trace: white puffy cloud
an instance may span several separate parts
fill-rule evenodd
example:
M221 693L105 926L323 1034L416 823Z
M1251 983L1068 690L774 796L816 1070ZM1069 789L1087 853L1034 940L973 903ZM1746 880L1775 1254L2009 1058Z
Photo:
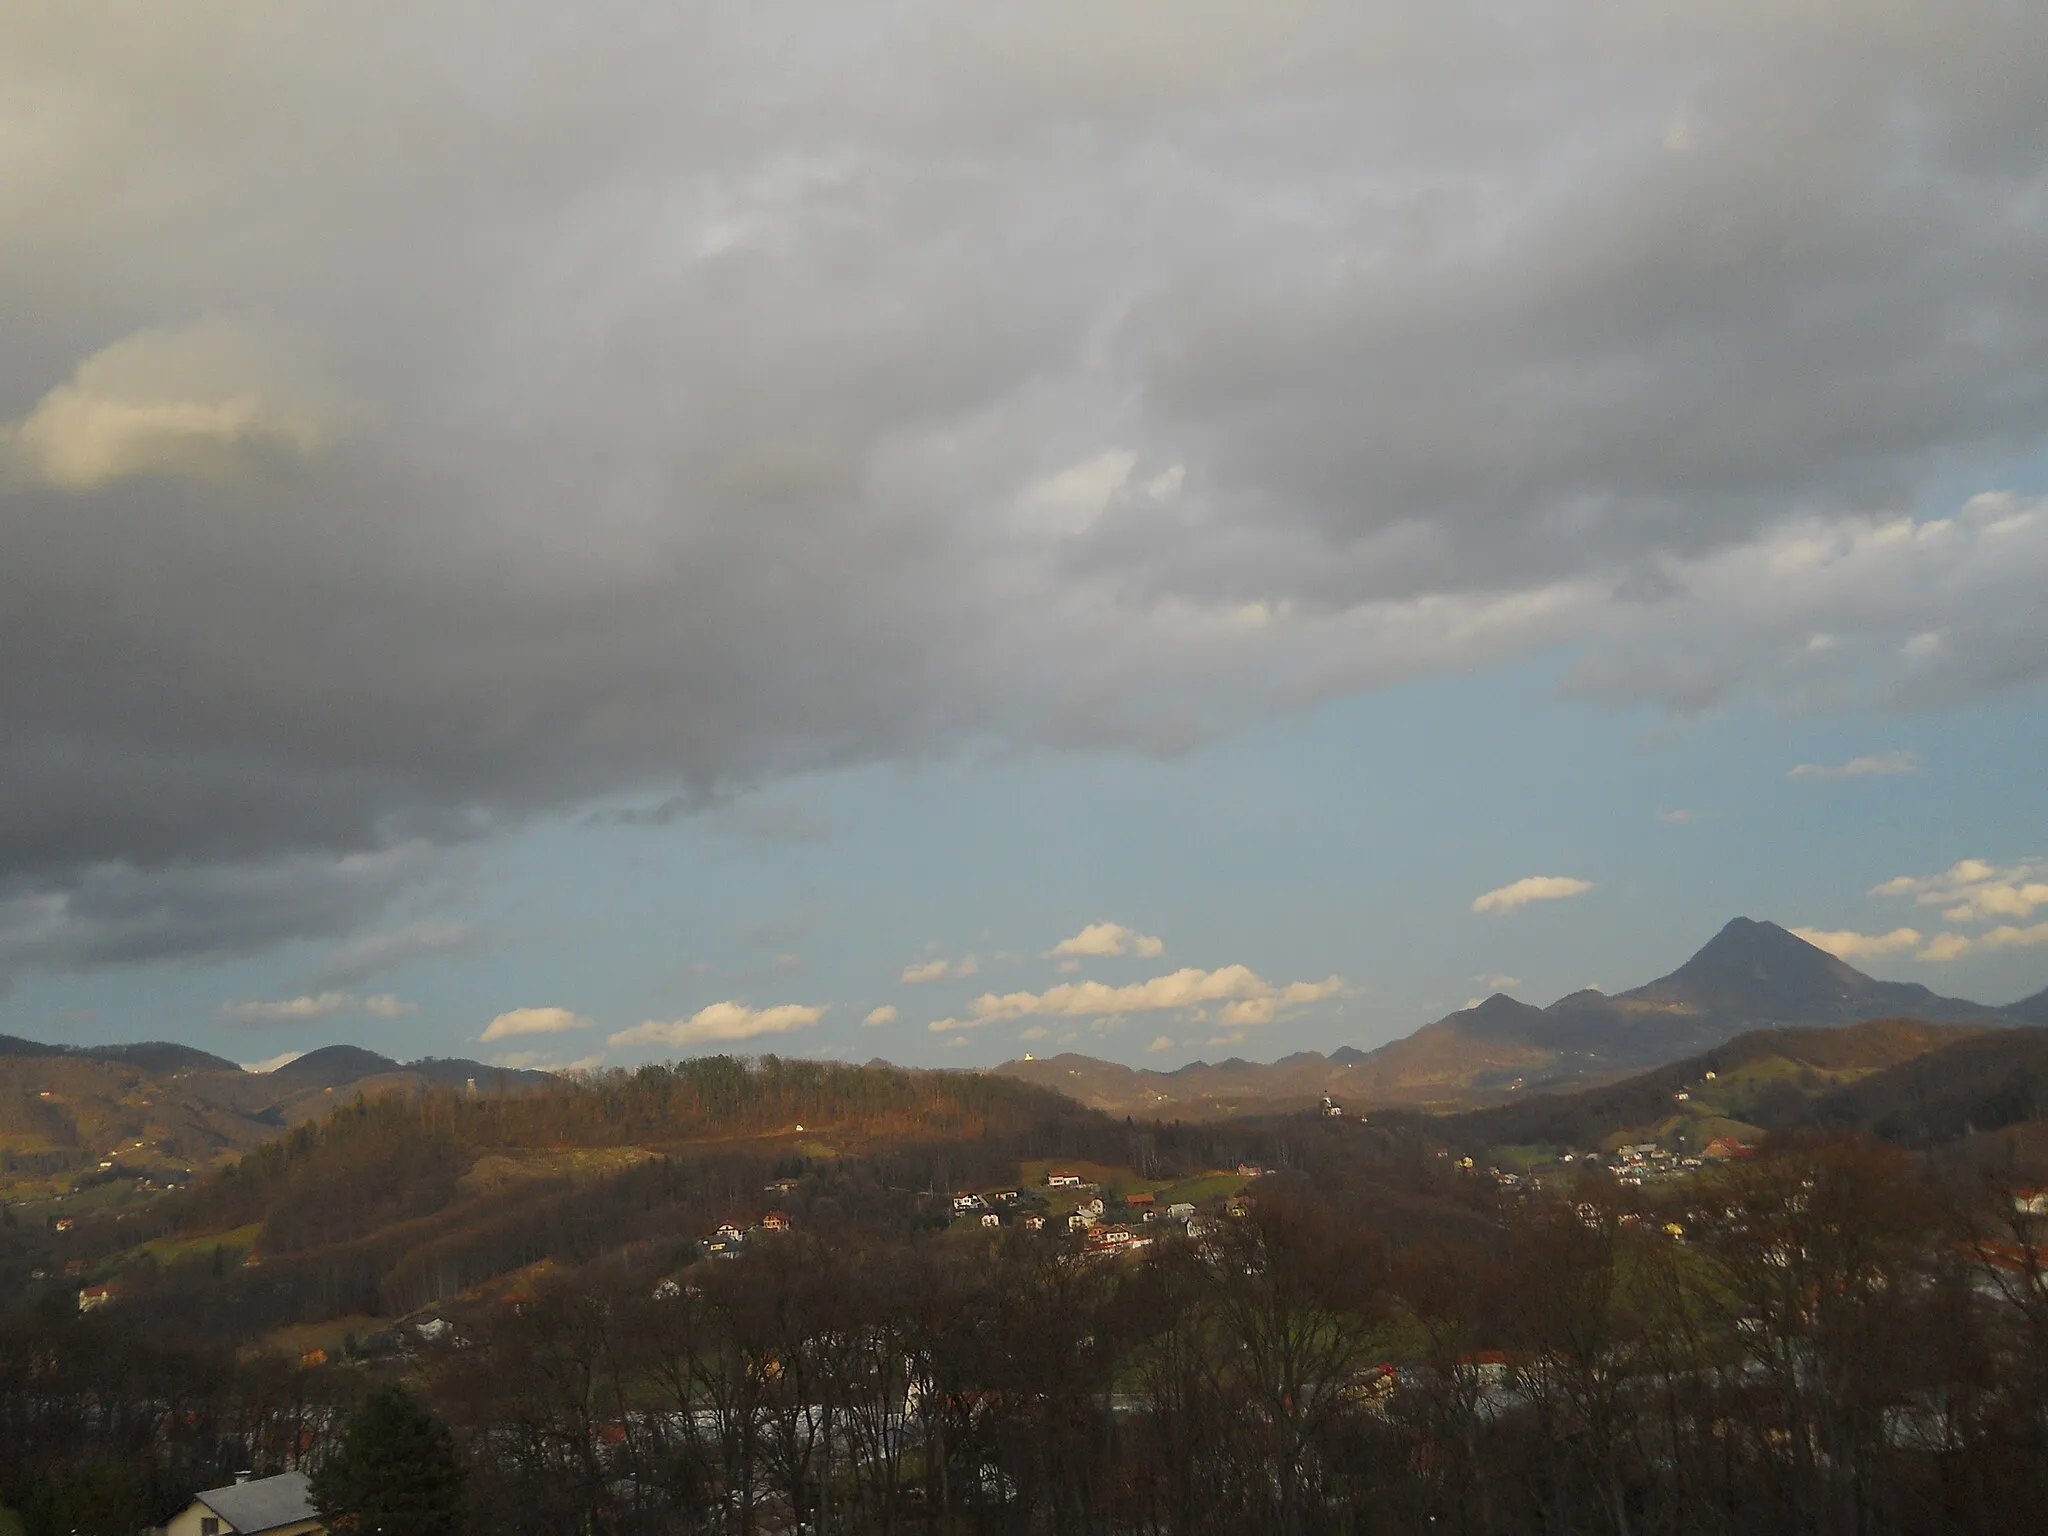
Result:
M1149 1053L1159 1053L1172 1050L1177 1046L1173 1038L1167 1035L1162 1034L1157 1036L1145 1047Z
M609 1045L649 1044L675 1046L737 1041L790 1032L818 1025L826 1011L823 1006L787 1004L758 1009L736 1001L723 1001L707 1006L685 1020L649 1021L609 1036Z
M968 953L956 961L938 958L905 966L899 979L906 984L916 984L945 979L963 979L975 975L981 966L976 954Z
M1975 947L1973 940L1966 936L1950 932L1944 932L1931 937L1923 949L1919 951L1917 957L1924 961L1938 963L1957 958L1972 951Z
M217 1014L222 1024L248 1027L259 1027L308 1023L354 1007L355 999L344 992L331 991L276 1001L224 1003Z
M1529 903L1569 898L1583 894L1595 888L1592 882L1574 877L1550 876L1532 876L1520 879L1482 894L1471 903L1471 910L1476 913L1507 911Z
M565 1008L549 1006L545 1007L524 1007L501 1013L493 1018L479 1037L482 1043L523 1036L561 1033L592 1028L594 1022Z
M1064 983L1040 992L984 993L974 1001L970 1017L940 1019L927 1026L935 1034L1026 1016L1106 1019L1125 1014L1194 1009L1213 1003L1240 1005L1239 1023L1269 1022L1281 1005L1303 1005L1334 995L1343 985L1337 976L1318 982L1296 982L1277 989L1241 963L1206 971L1191 966L1140 982L1115 987L1098 981Z
M1791 931L1798 937L1847 961L1877 958L1913 949L1922 942L1921 933L1909 927L1901 927L1884 934L1868 934L1847 930L1822 930L1796 926Z
M1321 1001L1337 994L1343 988L1341 978L1333 975L1319 982L1301 981L1290 983L1281 990L1279 1000L1286 1005L1300 1005Z
M149 328L110 344L79 363L71 380L49 391L26 417L0 431L18 471L70 492L86 491L127 476L154 474L216 479L247 455L269 452L310 453L325 445L338 423L338 413L286 366L274 348L253 329L215 317L180 326Z
M1920 772L1920 764L1916 754L1906 751L1892 751L1886 753L1856 757L1837 765L1801 763L1788 770L1787 777L1799 779L1836 780L1875 776L1910 776Z
M2048 903L2048 865L2038 860L2024 860L2000 866L1977 858L1962 859L1940 874L1928 876L1897 876L1872 888L1869 895L1888 898L1911 897L1917 905L1942 908L1947 921L1962 923L2027 918Z
M1143 934L1122 924L1103 922L1086 925L1076 934L1059 942L1048 953L1049 958L1107 957L1130 955L1154 959L1165 952L1163 938Z
M419 1012L417 1004L402 1000L394 994L382 993L365 997L362 1003L363 1011L375 1017L391 1019Z
M898 1011L895 1006L885 1004L874 1008L864 1017L863 1024L870 1027L879 1026L895 1022L898 1017Z

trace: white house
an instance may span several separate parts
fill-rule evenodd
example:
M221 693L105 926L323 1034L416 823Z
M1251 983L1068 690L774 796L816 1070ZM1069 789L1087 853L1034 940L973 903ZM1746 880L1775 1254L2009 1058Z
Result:
M240 1478L233 1484L201 1493L164 1527L165 1536L299 1536L303 1533L322 1533L326 1529L310 1500L307 1479L303 1473L289 1472L261 1479Z

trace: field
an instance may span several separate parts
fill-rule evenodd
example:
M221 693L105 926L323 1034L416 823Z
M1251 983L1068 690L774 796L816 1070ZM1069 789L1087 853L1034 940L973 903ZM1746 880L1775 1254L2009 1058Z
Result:
M1142 1191L1154 1192L1161 1207L1181 1202L1195 1203L1226 1197L1244 1187L1246 1178L1234 1172L1215 1170L1177 1181L1142 1177L1128 1167L1068 1159L1041 1159L1024 1162L1020 1167L1021 1187L1045 1197L1053 1214L1062 1215L1077 1207L1083 1194L1071 1188L1047 1190L1044 1180L1049 1170L1075 1173L1106 1196L1119 1196Z

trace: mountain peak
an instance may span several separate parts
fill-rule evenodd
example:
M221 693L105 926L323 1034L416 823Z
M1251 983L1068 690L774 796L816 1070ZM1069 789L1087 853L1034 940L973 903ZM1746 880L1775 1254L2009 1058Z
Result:
M1994 1010L1960 1000L1941 998L1921 985L1878 981L1773 922L1737 917L1673 973L1620 996L1624 1000L1717 1017L1726 1028L1779 1023L1840 1023L1889 1015L1918 1017L1937 1022L1970 1022L1989 1017Z

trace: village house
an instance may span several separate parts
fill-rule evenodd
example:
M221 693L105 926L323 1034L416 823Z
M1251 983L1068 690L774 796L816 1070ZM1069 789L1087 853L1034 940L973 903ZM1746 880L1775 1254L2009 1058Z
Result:
M986 1209L986 1201L980 1193L964 1192L953 1196L953 1208L956 1214Z
M978 1220L983 1228L1000 1228L1001 1219L998 1213L990 1211L982 1213Z
M784 1212L776 1210L764 1213L760 1223L762 1230L776 1232L787 1231L790 1226L790 1217Z
M1046 1179L1047 1186L1052 1188L1077 1187L1082 1183L1080 1176L1072 1172L1047 1172Z
M1156 1207L1156 1196L1153 1192L1139 1191L1126 1195L1123 1202L1126 1207L1134 1212L1141 1213L1153 1211Z
M1183 1224L1188 1222L1197 1214L1194 1205L1188 1202L1177 1202L1167 1207L1165 1214L1166 1219Z
M1085 1231L1097 1225L1100 1214L1088 1212L1085 1208L1071 1213L1067 1219L1069 1231Z
M164 1536L298 1536L327 1530L310 1499L307 1476L298 1472L257 1479L242 1475L232 1485L201 1492L186 1509L172 1518L164 1528Z
M1025 1215L1022 1224L1026 1231L1042 1231L1045 1224L1045 1217L1037 1212Z
M77 1305L80 1313L94 1311L112 1301L116 1293L111 1285L92 1285L82 1288L78 1296Z
M1324 1118L1341 1118L1344 1114L1342 1107L1335 1103L1327 1092L1321 1098L1321 1112Z

